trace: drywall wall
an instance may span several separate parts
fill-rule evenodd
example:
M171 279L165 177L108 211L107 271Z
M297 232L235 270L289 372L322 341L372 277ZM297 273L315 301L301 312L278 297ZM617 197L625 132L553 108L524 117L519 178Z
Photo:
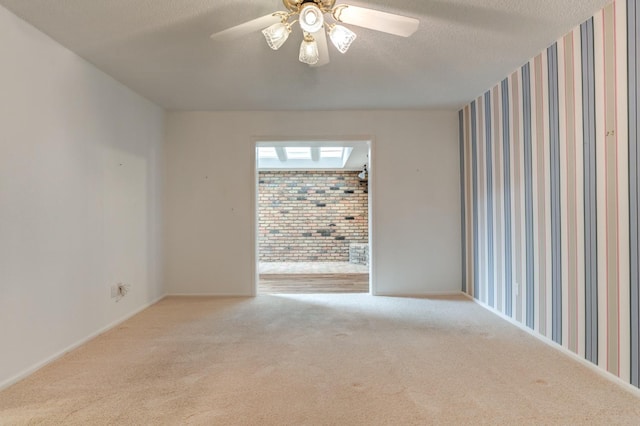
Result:
M337 111L333 112L177 112L168 114L165 152L167 160L165 218L165 274L169 292L175 294L251 295L254 289L255 175L254 140L273 138L284 140L292 138L318 139L351 137L370 137L374 142L371 168L372 250L373 286L377 294L419 294L460 291L460 226L459 168L456 113L435 111Z
M638 152L638 81L640 74L637 45L640 16L637 0L617 0L600 11L591 19L562 38L460 112L460 122L464 177L465 287L470 295L635 386L640 386L640 348L638 214L640 156Z
M0 387L13 382L72 346L147 305L164 294L159 262L161 226L160 219L161 164L164 112L7 11L0 6L0 58L0 235ZM119 282L131 285L129 294L117 303L110 296L109 286Z

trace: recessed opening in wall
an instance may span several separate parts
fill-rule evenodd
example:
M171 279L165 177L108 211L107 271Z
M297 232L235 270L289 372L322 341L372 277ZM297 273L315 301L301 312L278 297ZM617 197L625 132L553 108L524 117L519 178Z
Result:
M262 141L256 143L257 200L256 204L257 230L256 234L257 270L257 292L265 294L294 293L370 293L370 275L371 265L369 253L370 229L370 196L369 173L370 143L365 141Z

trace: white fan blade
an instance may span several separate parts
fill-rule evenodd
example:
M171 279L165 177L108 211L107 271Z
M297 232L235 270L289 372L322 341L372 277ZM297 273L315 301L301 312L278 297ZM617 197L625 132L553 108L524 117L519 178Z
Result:
M223 40L229 40L243 36L250 33L257 32L266 28L273 24L281 21L281 17L273 14L269 14L244 23L213 34L211 35L211 39L216 41Z
M319 57L319 61L315 64L310 66L315 67L319 67L328 64L330 61L328 44L327 40L327 36L323 27L317 32L312 34L318 46Z
M419 24L419 20L413 18L392 14L371 9L347 5L341 5L335 8L334 16L337 20L345 23L404 37L408 37L417 31Z

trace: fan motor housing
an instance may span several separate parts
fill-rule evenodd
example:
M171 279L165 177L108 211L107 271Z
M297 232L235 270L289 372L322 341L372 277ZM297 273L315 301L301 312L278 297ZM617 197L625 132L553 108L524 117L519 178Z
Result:
M298 11L301 5L305 3L309 3L312 2L317 4L323 11L327 11L332 9L335 4L336 0L283 0L284 6L291 11Z

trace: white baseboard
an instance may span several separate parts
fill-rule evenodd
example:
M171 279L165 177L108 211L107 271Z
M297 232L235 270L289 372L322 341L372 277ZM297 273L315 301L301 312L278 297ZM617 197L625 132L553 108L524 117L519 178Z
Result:
M505 320L534 337L551 347L557 350L581 364L602 377L640 398L640 388L636 387L617 376L605 370L554 341L549 339L538 332L530 328L481 301L478 300L465 293L461 293L469 299L490 312Z
M163 295L119 319L116 320L74 343L62 350L49 357L26 369L20 373L0 383L0 391L5 389L20 381L34 373L40 369L53 362L75 349L102 334L114 328L144 310L157 303L167 296Z
M413 294L407 293L379 293L375 294L371 293L356 293L359 294L366 294L375 297L387 297L410 298L448 297L459 296L466 296L463 292L457 291L445 291L441 292L433 292ZM261 295L262 294L253 295L255 294L237 293L172 293L165 296L168 297L196 298L200 297L217 298L253 298ZM319 293L322 294L332 294L330 293ZM339 295L343 293L334 293Z
M460 291L444 291L440 292L436 292L416 293L394 293L380 292L373 295L379 297L387 297L410 298L418 298L441 297L464 296L466 295Z
M194 294L188 293L184 294L180 293L175 293L171 294L167 294L166 297L171 297L194 298L202 297L215 298L251 298L256 296L250 294L230 293L192 293Z

